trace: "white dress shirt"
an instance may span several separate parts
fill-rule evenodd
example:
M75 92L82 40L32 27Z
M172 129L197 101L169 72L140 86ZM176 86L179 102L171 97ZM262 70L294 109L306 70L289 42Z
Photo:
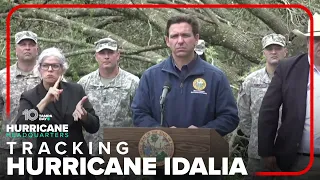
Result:
M313 69L314 77L314 127L314 154L320 154L320 109L319 111L320 103L320 70L318 70L315 65ZM310 75L309 73L308 85L307 89L306 110L306 117L305 122L302 139L300 148L299 152L302 153L310 153L310 91ZM309 65L310 63L310 57L309 59Z

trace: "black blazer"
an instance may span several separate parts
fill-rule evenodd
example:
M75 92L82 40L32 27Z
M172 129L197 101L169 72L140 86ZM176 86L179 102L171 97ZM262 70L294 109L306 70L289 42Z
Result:
M276 157L278 166L282 171L289 171L296 159L302 136L306 114L306 108L307 86L309 74L309 69L308 54L303 54L298 56L292 57L281 61L276 69L275 74L264 97L260 110L258 122L258 152L261 157L274 156ZM276 137L279 115L279 109L281 105L283 105L282 113L281 126L278 131L277 137Z
M90 158L87 144L84 139L83 133L83 129L90 133L94 133L97 132L100 126L99 119L94 110L88 99L83 106L88 113L88 119L85 121L79 120L75 122L72 115L78 102L86 95L81 85L75 83L71 83L61 82L58 89L64 89L59 98L60 103L56 105L52 102L45 108L42 114L49 114L53 117L48 121L39 121L39 119L35 120L36 121L25 120L25 116L21 113L25 110L35 109L39 112L37 105L45 95L46 91L43 86L41 81L41 83L32 89L31 89L21 94L20 105L18 114L17 118L17 124L68 124L68 137L58 135L58 137L45 137L37 138L37 144L35 156L48 156L61 158L64 157L74 157L78 159L81 157L85 157ZM37 155L40 143L46 142L51 153L51 155L44 154L42 155ZM73 155L72 150L72 144L74 143L83 142L79 149L84 153L80 154ZM59 142L65 142L67 146L60 145L59 148L60 151L66 150L68 152L64 155L59 155L55 150L55 145Z

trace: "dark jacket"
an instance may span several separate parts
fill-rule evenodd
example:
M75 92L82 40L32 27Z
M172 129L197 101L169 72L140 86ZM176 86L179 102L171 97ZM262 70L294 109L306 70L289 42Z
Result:
M309 68L308 55L306 54L301 55L282 60L277 67L273 78L262 102L259 115L258 124L258 152L261 157L274 156L276 157L279 168L284 171L289 171L296 159L302 137L306 114L306 108L307 86L309 74ZM276 138L279 115L279 109L282 104L282 121Z
M140 127L154 127L159 126L161 121L160 108L160 99L165 81L171 82L171 89L165 101L165 108L163 125L167 127L174 126L183 128L187 128L191 125L204 128L214 128L219 134L223 136L233 131L237 126L239 121L237 108L233 94L227 78L223 72L216 67L208 63L197 56L197 58L191 62L189 73L184 77L178 74L175 66L171 57L145 71L141 79L132 104L133 116L134 125Z
M86 121L81 120L75 121L72 115L78 102L86 95L81 85L73 83L60 82L59 89L64 89L59 98L59 101L55 103L51 102L44 110L41 114L36 106L45 96L47 92L43 86L42 82L34 88L21 94L20 105L18 114L17 118L17 124L68 124L68 133L58 133L58 135L51 136L47 137L37 137L37 145L35 149L35 157L55 157L59 158L68 157L74 157L78 159L81 157L91 158L90 157L87 144L84 139L82 131L85 130L90 133L94 133L98 131L100 125L99 123L99 119L88 99L83 106L86 110L88 114L88 117ZM34 120L35 121L26 120L23 111L33 109L38 111L39 114L38 119ZM38 151L40 146L42 142L46 142L50 151L51 155L47 155L46 153L38 155ZM84 153L82 154L73 154L72 149L73 143L78 143L83 142L79 149ZM55 150L55 145L59 142L64 142L66 146L62 145L58 146L60 151L66 151L67 153L63 155L59 155ZM39 120L40 115L51 115L50 120Z

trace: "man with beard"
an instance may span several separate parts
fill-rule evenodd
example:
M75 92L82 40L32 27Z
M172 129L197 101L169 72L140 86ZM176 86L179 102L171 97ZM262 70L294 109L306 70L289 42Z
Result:
M91 134L84 132L86 143L92 142L93 146L93 156L102 156L98 151L98 143L103 143L103 129L113 127L132 127L132 113L130 107L137 87L139 83L139 78L136 76L126 71L119 67L120 54L118 42L110 38L105 38L95 42L95 51L96 49L95 57L99 67L97 70L83 77L77 82L83 86L83 87L100 120L100 128L97 133ZM99 179L105 179L104 175L96 178ZM116 176L112 176L108 179L117 178L120 178Z
M258 154L258 122L259 112L262 100L268 88L272 78L274 76L274 72L280 60L286 57L287 53L286 44L286 40L284 36L280 34L270 34L263 37L262 41L263 53L266 59L266 63L265 67L253 72L246 77L240 89L238 96L238 104L239 116L240 120L239 127L244 134L249 137L248 154L248 158L247 169L249 174L252 175L257 171L263 169L263 164L260 160L260 156ZM248 179L252 179L252 177L248 176Z
M0 108L1 116L0 149L0 180L7 180L11 179L16 180L25 178L19 175L18 177L16 172L14 170L15 176L7 176L7 157L14 157L13 161L16 162L18 157L23 157L21 150L22 146L22 141L29 141L33 139L13 137L6 134L6 125L16 124L16 117L18 112L19 104L21 93L27 90L31 89L40 83L40 78L34 69L38 55L38 51L37 34L30 31L24 31L18 32L15 36L15 48L18 61L10 67L10 113L7 117L6 108L6 95L7 93L6 88L7 80L6 76L7 72L6 68L0 71ZM7 145L7 142L14 142L18 143L14 145L14 154L9 154L9 145Z

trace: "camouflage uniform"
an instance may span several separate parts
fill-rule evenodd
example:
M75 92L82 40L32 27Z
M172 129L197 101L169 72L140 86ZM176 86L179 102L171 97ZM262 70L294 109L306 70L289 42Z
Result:
M239 126L245 135L250 136L250 141L248 149L248 153L249 157L255 158L259 159L260 158L258 154L257 147L258 140L257 142L258 135L257 131L258 125L258 119L260 107L264 96L271 81L272 77L270 78L267 72L266 67L263 68L252 73L246 77L240 89L238 97L238 105L240 121ZM279 34L273 34L275 33L264 36L262 40L262 47L265 48L272 44L276 44L284 47L286 44L285 37Z
M260 107L264 96L271 81L266 71L265 67L250 74L245 80L242 84L239 92L238 101L239 116L240 120L239 126L241 130L245 135L250 136L249 144L248 149L248 156L251 158L261 159L258 153L258 120Z
M100 120L100 128L98 132L94 134L85 133L85 140L88 142L93 142L93 155L98 155L98 142L103 142L103 128L110 127L128 127L133 126L132 119L132 113L130 107L133 98L140 79L136 76L119 68L119 74L110 82L108 86L103 85L100 79L99 70L97 70L81 78L78 83L82 85L84 89Z
M14 157L13 161L17 163L17 158L26 156L30 155L22 155L21 149L22 147L22 142L28 141L34 143L35 143L35 139L25 138L12 138L6 135L6 125L16 124L16 117L18 112L19 106L20 97L23 92L33 88L41 82L39 75L35 69L29 73L23 72L19 69L17 63L16 63L10 67L10 113L7 117L6 109L7 103L7 87L6 89L7 81L7 68L0 70L0 111L1 116L0 121L0 179L12 179L16 180L24 177L20 176L7 176L7 157ZM25 39L33 40L37 45L37 34L30 31L22 31L15 34L15 43L18 44ZM6 143L8 142L16 142L16 145L14 145L14 149L15 149L13 154L9 154L9 147ZM13 171L15 175L17 174L17 171Z
M6 75L7 71L4 69L0 71L0 88L1 92L0 97L1 95L0 101L1 101L0 105L1 113L1 121L0 144L0 149L1 153L0 157L1 165L0 170L0 174L6 174L7 160L7 156L13 156L8 154L9 150L9 145L6 144L6 142L14 142L18 143L13 147L19 150L22 146L22 141L29 141L33 140L29 138L14 138L6 137L6 126L10 124L16 124L16 117L18 112L19 104L21 93L34 87L41 82L39 75L35 71L35 70L28 74L23 74L18 68L16 63L10 67L10 116L11 117L7 118L6 113L6 93L7 95L6 88ZM13 154L18 156L20 154Z
M78 83L82 85L94 109L100 120L100 129L94 134L90 134L86 132L82 132L87 143L92 142L92 155L103 157L98 152L98 143L103 141L103 129L109 127L129 127L133 126L132 118L131 105L134 95L139 83L139 78L136 76L118 67L119 69L118 75L112 79L104 79L100 76L99 69L81 78ZM100 53L100 51L107 49L114 52L118 51L118 42L111 38L104 38L95 42L95 49L96 53ZM109 179L107 180L119 179L124 180L128 178L133 178L132 175L128 176L118 176L113 174L106 177L105 175L96 176L96 180L102 180ZM94 166L95 169L101 168L106 169L106 163ZM112 61L116 60L113 55ZM98 62L102 56L99 56Z
M266 67L256 71L252 73L246 78L241 87L239 93L237 103L239 114L240 121L239 123L239 127L244 134L249 137L248 154L247 172L250 174L260 170L258 169L263 169L263 163L260 159L260 157L258 154L258 122L259 112L263 98L266 92L271 81L266 71ZM252 179L249 175L246 179Z

